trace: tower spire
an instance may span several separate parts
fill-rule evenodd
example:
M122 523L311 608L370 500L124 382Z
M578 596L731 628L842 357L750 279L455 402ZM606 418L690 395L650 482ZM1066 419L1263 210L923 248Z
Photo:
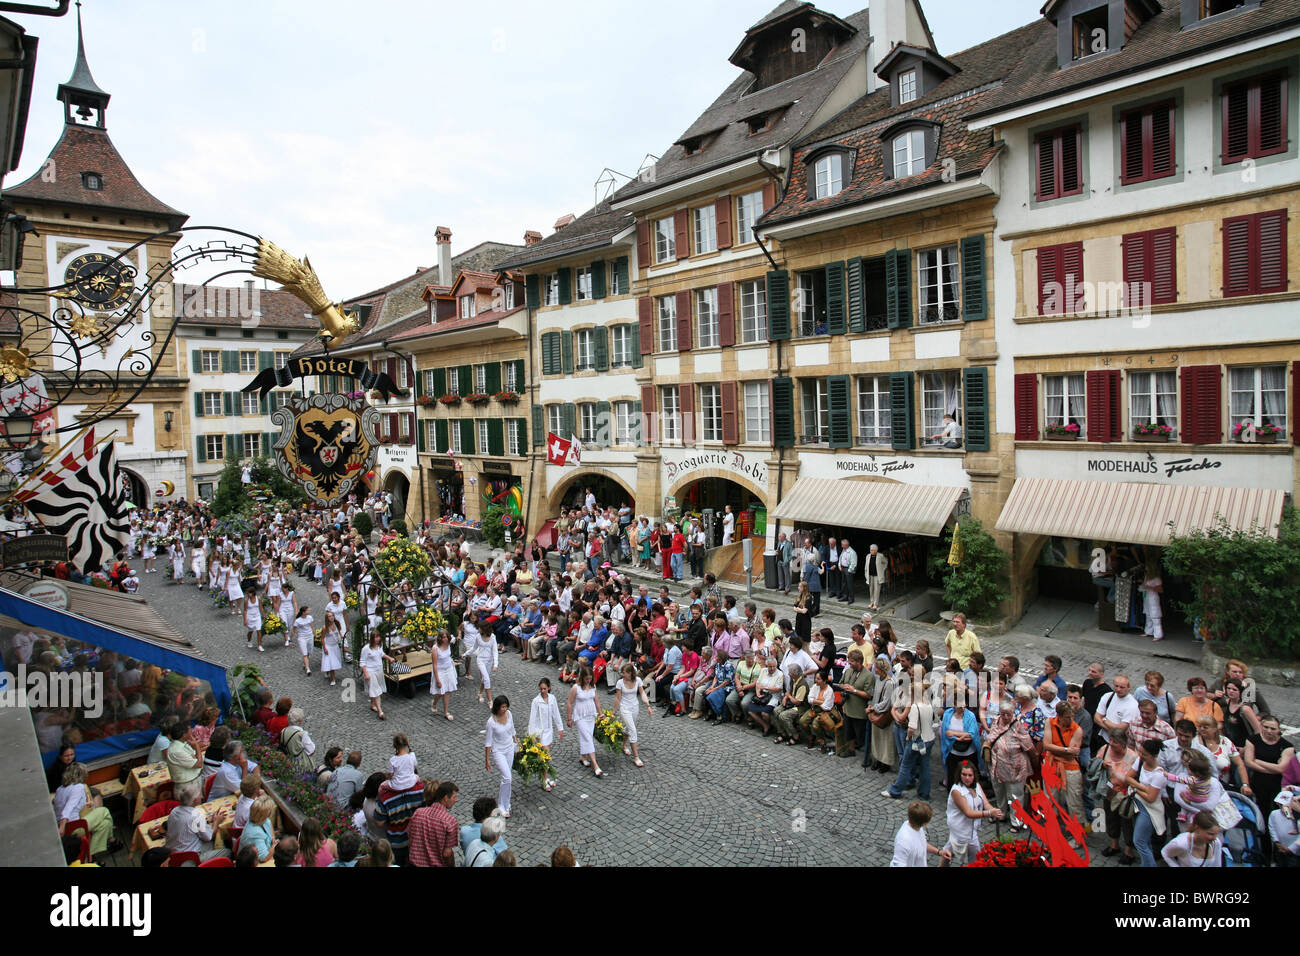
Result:
M83 30L81 18L81 1L77 0L78 50L73 72L69 80L59 86L57 98L65 104L65 122L70 125L92 125L102 129L105 125L105 114L110 95L96 83L90 70L85 52Z

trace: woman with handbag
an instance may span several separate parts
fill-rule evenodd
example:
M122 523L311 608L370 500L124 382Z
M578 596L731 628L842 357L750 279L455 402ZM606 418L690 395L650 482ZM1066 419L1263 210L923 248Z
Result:
M1134 823L1134 843L1143 868L1152 868L1156 866L1154 847L1157 838L1164 835L1166 827L1163 797L1166 779L1158 760L1162 747L1162 741L1152 739L1143 742L1138 751L1140 763L1126 779L1136 799Z
M789 690L782 694L780 701L774 712L774 720L779 732L776 742L794 746L799 740L801 719L808 706L808 688L799 665L791 665L788 672Z
M1138 761L1137 750L1130 749L1127 730L1121 728L1110 732L1110 740L1101 755L1102 765L1108 781L1105 808L1105 827L1110 842L1102 852L1102 856L1111 857L1120 852L1120 836L1125 840L1124 853L1119 863L1130 866L1138 861L1134 851L1133 836L1136 796L1131 796L1127 782Z
M957 781L948 794L947 819L949 830L949 839L944 848L951 852L951 862L961 865L973 862L980 849L979 824L984 819L1000 820L1004 817L1002 810L991 806L979 782L975 765L969 761L964 761L959 765ZM945 867L950 863L946 858L940 865Z
M945 772L944 786L950 788L957 783L957 769L963 761L976 761L981 745L979 722L974 712L966 707L965 685L958 683L952 705L944 711L941 720L940 746Z
M1015 800L1023 801L1025 784L1033 772L1028 754L1034 750L1034 744L1025 723L1016 714L1014 706L1009 700L1000 704L998 719L986 735L990 756L988 761L990 774L994 788L996 805L1001 808L1010 806ZM1013 823L1013 828L1018 830L1019 826Z
M888 657L882 654L877 656L874 665L876 679L868 716L871 723L871 737L870 752L873 767L880 773L889 773L893 771L897 758L894 731L894 719L892 708L895 683L892 677Z
M753 701L749 705L748 712L762 727L764 737L770 736L773 728L773 714L776 704L784 690L785 675L778 670L776 658L770 656L766 658L765 669L759 676L755 685Z

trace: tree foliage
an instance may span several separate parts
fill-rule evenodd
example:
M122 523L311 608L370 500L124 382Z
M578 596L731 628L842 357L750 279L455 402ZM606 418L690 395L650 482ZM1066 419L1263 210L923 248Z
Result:
M359 510L353 515L352 524L357 531L364 539L369 540L371 534L373 530L373 522L371 516L365 510Z
M1000 603L1009 596L1009 558L977 518L962 518L959 535L963 553L961 564L955 566L948 564L953 532L946 530L930 553L929 572L942 581L945 601L952 610L961 611L973 618L986 617L996 611Z
M1276 538L1260 531L1232 530L1223 519L1215 528L1173 538L1162 556L1168 572L1188 578L1193 582L1192 598L1178 606L1199 627L1205 627L1211 639L1223 642L1226 650L1235 655L1291 660L1300 654L1300 539L1300 516L1293 507L1284 510Z
M491 548L505 548L505 529L502 519L506 512L504 508L494 504L489 506L485 509L481 523L481 531L484 540Z
M219 518L238 513L246 502L241 478L242 472L239 460L232 448L226 459L211 505L213 514Z

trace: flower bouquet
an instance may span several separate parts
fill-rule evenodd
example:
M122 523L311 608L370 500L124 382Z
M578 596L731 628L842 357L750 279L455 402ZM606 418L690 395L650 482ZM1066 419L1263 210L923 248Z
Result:
M274 610L272 602L270 598L264 595L260 598L260 608L264 617Z
M224 588L215 588L210 593L211 599L215 607L219 609L223 609L229 607L230 601L228 596Z
M428 605L419 606L404 618L398 627L400 635L412 644L423 643L427 641L447 626L446 617L438 610Z
M597 716L594 731L594 738L603 744L608 752L615 755L622 751L626 737L626 728L613 711L607 709L599 712Z
M102 572L94 572L90 577L90 582L93 587L104 589L110 589L110 581L107 575Z
M543 748L537 735L529 734L521 739L520 747L514 757L513 770L523 781L526 787L535 778L544 783L547 779L555 779L551 755Z
M398 537L384 547L375 558L374 569L383 581L393 587L404 580L408 580L417 586L431 575L431 566L428 554L425 550L406 537Z
M263 635L268 636L285 633L287 629L287 625L279 615L274 613L270 613L264 617L262 631Z
M980 867L1013 868L1046 868L1045 848L1035 840L1022 839L1018 840L1007 839L986 844L980 849L974 861L967 866Z
M348 610L355 610L359 605L360 601L358 592L355 589L346 591L345 598L345 605Z

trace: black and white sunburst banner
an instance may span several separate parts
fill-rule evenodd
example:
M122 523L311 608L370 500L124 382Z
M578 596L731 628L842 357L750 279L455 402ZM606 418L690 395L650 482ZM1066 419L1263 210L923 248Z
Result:
M115 442L107 441L94 448L93 431L81 449L61 459L57 473L48 472L37 477L35 487L20 492L15 496L44 526L47 533L67 535L69 559L87 574L100 571L124 546L129 537L129 523L122 477L115 458Z

